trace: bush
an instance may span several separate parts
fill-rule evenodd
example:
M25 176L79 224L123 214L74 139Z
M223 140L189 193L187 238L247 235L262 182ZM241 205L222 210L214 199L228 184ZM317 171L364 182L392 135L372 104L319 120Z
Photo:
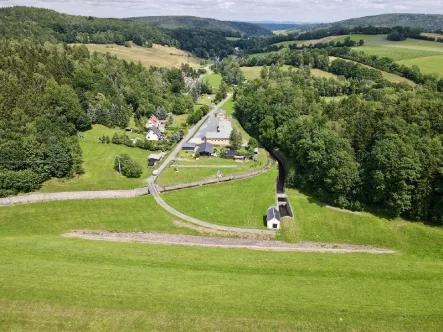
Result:
M142 172L142 167L127 154L124 154L120 155L115 158L114 169L118 171L122 174L128 178L138 178L141 176Z
M27 170L13 171L6 171L0 172L0 196L5 196L22 192L28 192L36 190L40 188L43 179L41 175L35 173L28 169Z

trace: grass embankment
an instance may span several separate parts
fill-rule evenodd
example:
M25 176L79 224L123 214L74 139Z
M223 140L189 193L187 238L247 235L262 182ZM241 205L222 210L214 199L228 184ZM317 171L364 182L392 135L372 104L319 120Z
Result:
M441 252L442 232L421 225L394 221L394 237L388 221L381 221L374 217L359 216L324 208L305 198L290 193L298 224L302 229L303 239L361 242L391 246L389 242L400 243L401 255L339 254L273 252L108 242L61 238L60 233L82 228L128 231L153 231L186 232L171 226L172 219L148 197L130 199L53 202L0 208L0 330L73 330L78 331L101 330L233 330L256 331L283 330L311 330L384 331L417 330L438 331L443 329L443 256ZM219 196L202 196L190 202L200 210L214 209L238 219L240 213L249 213L249 202L262 193L260 185L254 190L219 190ZM231 194L229 207L223 204ZM261 200L255 210L265 207Z
M368 213L352 213L348 211L338 210L328 207L312 198L293 190L288 190L288 195L295 215L296 235L295 239L300 240L322 242L335 242L355 244L363 244L388 248L396 250L404 254L443 259L443 228L434 228L418 223L409 222L400 218L391 220Z
M222 225L226 225L249 228L265 228L263 218L266 214L266 210L275 203L274 193L275 181L277 174L277 168L275 168L258 176L248 179L214 185L188 189L162 194L165 201L170 205L179 211L198 219Z
M104 53L108 52L121 58L128 61L132 61L138 63L139 61L146 67L154 66L171 68L172 67L180 67L182 63L187 63L196 68L199 67L199 59L191 56L190 54L182 50L172 47L158 45L154 44L152 48L147 48L138 46L132 43L130 48L113 44L84 44L92 52L96 51Z
M146 185L146 178L150 175L147 166L147 156L152 152L140 149L128 147L121 145L98 143L98 139L103 135L108 135L111 139L115 131L123 132L119 129L111 129L101 125L94 125L92 130L82 133L85 137L79 141L83 154L83 166L85 174L69 179L52 179L43 184L41 192L83 191L96 190L127 189L139 188ZM125 177L114 170L114 161L116 156L127 153L142 166L143 172L140 178L130 179ZM143 135L128 133L129 137L137 137L144 138Z

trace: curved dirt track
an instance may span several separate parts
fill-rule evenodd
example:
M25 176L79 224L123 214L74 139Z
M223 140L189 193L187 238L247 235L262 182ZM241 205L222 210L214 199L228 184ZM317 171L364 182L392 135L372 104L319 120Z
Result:
M395 254L395 251L388 249L359 245L324 243L304 242L292 244L280 241L243 239L237 238L225 238L184 235L161 233L121 233L98 230L79 230L69 233L63 234L64 237L91 240L113 241L120 242L135 242L155 244L198 246L203 247L226 248L246 249L268 251L307 252L332 253L360 253L383 254Z

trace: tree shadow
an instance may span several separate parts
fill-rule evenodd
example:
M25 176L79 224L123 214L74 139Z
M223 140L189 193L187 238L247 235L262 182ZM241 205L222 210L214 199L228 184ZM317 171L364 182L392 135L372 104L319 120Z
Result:
M267 227L267 215L264 215L262 218L263 223L264 227L268 228Z

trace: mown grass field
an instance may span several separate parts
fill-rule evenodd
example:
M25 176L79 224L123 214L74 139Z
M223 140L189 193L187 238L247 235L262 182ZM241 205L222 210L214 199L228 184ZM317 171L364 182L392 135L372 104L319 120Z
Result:
M432 56L415 59L406 60L400 61L398 61L398 63L403 64L407 66L411 66L415 65L419 67L422 73L429 74L437 73L440 77L443 77L443 55L438 55L440 56Z
M419 58L427 57L431 56L442 55L437 51L416 49L412 49L397 47L376 45L374 46L370 46L354 47L353 50L358 51L364 52L366 54L392 58L394 61L398 61Z
M218 89L221 83L222 79L221 75L220 74L212 73L210 74L205 76L204 78L205 80L207 79L210 85L216 90Z
M142 149L128 147L121 145L98 143L98 139L103 135L107 135L112 139L113 134L117 131L122 133L122 129L111 129L101 125L94 125L92 130L83 133L84 138L79 140L83 155L83 166L85 174L69 179L52 179L44 183L40 191L47 192L80 191L140 188L146 185L146 180L150 173L147 168L147 158L150 152ZM114 170L114 161L117 155L128 154L142 166L143 172L140 178L130 179L125 177ZM129 137L138 137L143 138L143 135L128 133Z
M275 203L274 192L275 181L277 174L277 169L275 166L273 169L258 176L249 179L196 188L193 188L162 194L162 196L167 203L179 211L198 219L222 225L226 225L250 228L265 228L263 218L266 214L266 210Z
M226 37L225 36L226 40L233 41L237 41L241 39L242 38L236 37Z
M199 67L199 59L191 56L190 54L182 50L172 47L158 45L154 44L152 48L146 48L138 46L131 42L131 47L129 48L122 46L111 44L84 44L92 52L96 51L99 52L110 53L128 61L138 62L140 61L146 67L154 66L171 68L172 67L180 67L182 63L187 63L196 68Z
M78 331L105 330L119 331L148 330L169 331L173 330L266 331L272 330L349 331L440 331L443 327L443 275L442 230L400 220L391 221L368 215L359 216L322 207L308 197L289 191L290 198L296 214L296 228L302 240L364 243L395 248L401 252L397 255L340 254L265 252L251 250L203 248L97 241L63 238L60 234L76 229L108 229L118 231L161 231L193 234L189 230L173 227L172 217L155 205L151 197L124 199L53 202L0 208L0 330ZM237 219L239 214L211 201L211 194L192 203L203 211L207 203ZM249 190L241 197L237 192L232 202L250 201ZM246 213L250 211L233 206L236 212ZM260 187L251 195L260 195Z

